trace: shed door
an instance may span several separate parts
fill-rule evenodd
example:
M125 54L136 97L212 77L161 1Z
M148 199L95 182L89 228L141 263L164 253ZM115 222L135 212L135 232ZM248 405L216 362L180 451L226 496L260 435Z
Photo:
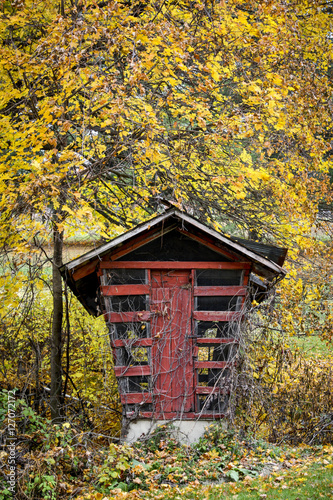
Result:
M151 308L152 318L151 322L152 340L152 363L153 385L156 412L162 418L167 413L175 413L180 416L185 412L194 411L194 387L193 348L191 334L191 314L192 288L190 279L191 275L190 271L182 270L163 270L159 271L152 271L151 278L152 287Z

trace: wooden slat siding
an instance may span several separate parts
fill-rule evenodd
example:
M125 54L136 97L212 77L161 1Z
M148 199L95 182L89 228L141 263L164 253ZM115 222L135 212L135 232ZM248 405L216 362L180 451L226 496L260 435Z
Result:
M91 274L96 271L99 261L98 259L95 260L86 264L75 271L73 272L72 277L75 281L76 281L87 276L87 275Z
M142 338L144 339L132 340L133 339L125 340L119 339L111 341L111 347L115 348L124 347L148 347L152 346L152 339L150 338Z
M232 260L237 261L242 258L238 253L234 253L229 251L224 248L220 242L214 243L214 239L206 235L204 236L199 235L191 231L187 231L177 227L177 231L186 236L197 241L203 245L220 254Z
M245 296L247 292L246 288L243 286L194 286L194 296Z
M114 367L114 370L116 377L135 376L141 376L150 375L151 373L151 367L148 365L141 365L137 366L133 366L131 367L125 366L118 366Z
M178 338L174 335L171 336L171 350L174 354L176 351L184 352L188 351L186 358L179 357L177 362L178 368L171 374L172 392L172 396L177 398L173 404L172 410L188 412L194 407L194 399L193 394L195 386L194 373L194 363L192 345L192 339L188 337L188 328L191 327L192 295L191 285L190 289L179 287L178 296L173 295L172 300L172 309L174 312L174 322L179 332ZM189 285L190 277L190 273L187 273L187 284ZM180 305L181 311L177 311Z
M232 338L196 338L196 341L198 345L215 344L237 344L240 342L236 339Z
M135 284L131 285L113 285L101 286L100 288L104 296L133 295L148 295L150 292L150 286L143 284Z
M170 367L169 361L170 351L170 340L165 342L161 349L159 340L161 331L163 331L165 319L162 315L157 315L151 323L151 334L154 339L154 343L151 350L152 368L154 382L155 404L155 410L157 410L159 415L162 410L163 410L166 391L163 386L165 385L170 393L169 377ZM160 286L152 288L152 308L154 307L153 303L160 303L159 308L163 307L163 301L165 301L165 306L169 309L168 314L170 311L170 290L167 286L164 290L162 286L163 275L156 275L152 272L152 283ZM171 405L171 401L169 401L169 406ZM166 305L168 301L168 306Z
M196 271L195 269L191 269L191 276L190 276L192 288L192 292L191 311L192 312L191 316L191 336L195 337L194 336L195 328L195 322L193 316L193 311L195 310L195 306L196 300L194 296L194 290L196 281ZM193 343L193 347L195 347L195 339L194 337Z
M135 404L148 403L152 403L153 399L152 394L150 393L127 393L125 394L121 394L120 396L122 405L123 404Z
M214 369L224 369L224 368L232 366L232 363L224 361L195 361L195 368L198 369L207 369L205 368Z
M161 419L166 412L177 412L185 414L194 407L194 361L191 348L192 340L188 335L190 330L192 295L191 274L190 270L179 269L172 272L158 269L152 272L152 297L151 310L155 306L165 314L156 314L156 319L152 323L151 336L158 338L163 331L163 338L162 343L154 340L152 348L153 372L155 383L154 391L155 397L155 415L160 415Z
M116 260L131 252L140 247L175 229L176 225L173 225L165 229L163 227L158 230L154 229L146 232L132 239L131 242L123 243L121 248L104 257L109 259Z
M202 412L198 413L195 414L195 419L201 418L204 419L220 419L226 416L225 415L224 413L215 413L215 412L213 409L212 412L207 412L207 409L205 413Z
M149 311L133 311L135 312L129 311L131 312L120 312L122 313L110 312L104 314L104 316L107 322L113 323L117 323L138 322L142 322L149 321L149 320L151 316L151 312Z
M193 317L193 312L195 309L196 304L196 300L194 296L194 290L196 281L196 271L195 269L191 269L191 276L190 276L192 287L191 295L192 299L191 302L191 329L190 336L194 339L192 340L193 356L196 358L198 354L198 348L197 346L195 334L196 330L196 325L195 321ZM194 386L196 386L197 380L197 374L194 369L193 379L194 381ZM196 402L194 402L194 408L196 408Z
M216 387L201 386L197 386L195 390L196 394L203 395L208 394L206 395L213 394L220 394L229 393L224 388Z
M176 261L103 261L99 264L101 269L119 269L123 268L134 269L196 269L221 269L232 270L243 269L248 270L251 268L251 263L245 262L206 262L186 261L182 262Z
M205 412L206 413L183 412L185 413L179 412L180 413L174 412L165 412L161 413L155 412L144 412L146 411L141 412L139 408L139 417L143 418L152 419L157 419L155 418L166 420L178 419L180 418L183 420L196 420L199 418L212 420L217 419L215 420L225 417L225 413L217 413L213 411L211 413ZM126 416L129 418L133 417L133 412L126 412Z
M193 319L200 321L214 321L212 322L221 321L226 321L241 320L242 316L242 311L193 311Z

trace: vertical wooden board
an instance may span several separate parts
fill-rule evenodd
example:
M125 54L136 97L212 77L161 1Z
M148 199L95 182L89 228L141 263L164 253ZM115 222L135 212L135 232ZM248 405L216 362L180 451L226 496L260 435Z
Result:
M171 308L173 316L173 325L171 341L172 355L172 364L170 368L173 405L173 410L181 413L193 411L194 407L194 378L193 355L193 350L191 334L191 289L178 288L174 290L172 297Z
M167 412L176 412L179 416L194 409L194 374L191 332L191 305L192 297L189 271L176 271L152 271L152 309L153 313L151 323L153 343L152 352L152 364L156 409L156 418L163 418Z
M158 288L154 287L152 290L151 305L152 314L151 319L152 345L152 382L154 395L155 407L157 414L163 415L163 411L166 411L165 404L167 398L171 391L169 384L170 383L169 372L169 361L171 353L170 346L170 321L168 325L168 317L170 314L170 298L168 289Z

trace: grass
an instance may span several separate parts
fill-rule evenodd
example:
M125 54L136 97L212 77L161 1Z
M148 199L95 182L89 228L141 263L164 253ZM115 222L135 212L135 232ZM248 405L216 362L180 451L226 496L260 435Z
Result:
M333 344L328 344L320 338L319 333L318 335L308 336L296 336L288 338L288 343L292 349L297 349L307 357L328 357L329 355L333 355Z
M238 483L225 483L220 485L198 486L188 486L184 488L170 488L153 492L146 493L145 498L157 500L218 500L222 499L239 500L263 499L272 500L280 499L291 500L333 499L333 463L327 464L320 461L306 466L297 467L275 473L268 477L262 477L255 479L246 479L242 482ZM120 493L112 498L116 500L127 497L130 500L131 494Z
M316 463L308 467L302 468L281 473L276 473L268 478L255 480L246 484L244 483L236 487L228 486L229 490L223 498L234 498L238 500L253 499L263 498L267 499L303 500L308 499L310 500L323 498L326 499L333 498L333 472L332 468L327 469L325 465ZM221 498L221 492L216 491L207 497L211 500L217 500Z

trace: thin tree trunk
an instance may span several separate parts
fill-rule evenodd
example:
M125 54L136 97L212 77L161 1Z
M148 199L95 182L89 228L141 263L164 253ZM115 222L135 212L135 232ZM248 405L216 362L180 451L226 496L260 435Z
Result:
M62 332L63 309L62 290L62 279L59 269L62 265L63 233L59 231L56 225L54 225L53 234L53 245L54 243L52 272L53 278L53 309L52 328L51 351L51 386L50 395L51 417L54 422L58 422L62 420L62 368L61 364Z
M67 283L65 283L65 305L66 329L67 342L66 347L66 373L65 371L66 376L64 386L63 395L64 399L67 392L68 381L69 377L70 363L70 327L69 308L68 291L67 287Z

